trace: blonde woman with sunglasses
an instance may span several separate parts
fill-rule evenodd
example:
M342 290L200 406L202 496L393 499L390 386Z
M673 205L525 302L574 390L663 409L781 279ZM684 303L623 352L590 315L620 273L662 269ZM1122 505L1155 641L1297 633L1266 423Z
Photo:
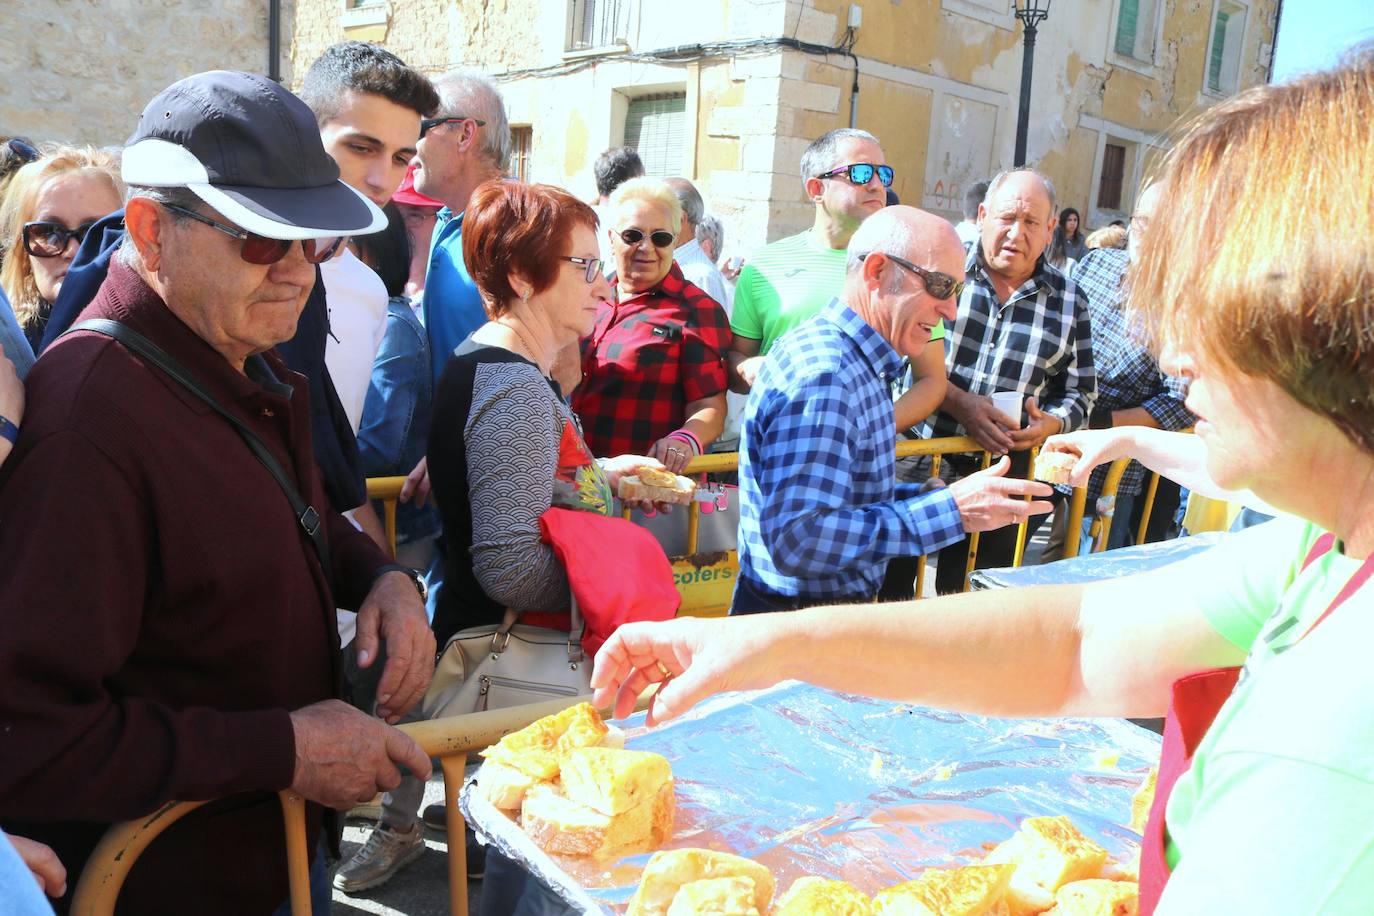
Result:
M93 223L121 207L123 187L118 177L118 156L110 151L91 148L53 145L42 148L43 156L22 167L12 178L0 210L0 242L4 254L0 283L33 351L37 351L50 311L82 240Z

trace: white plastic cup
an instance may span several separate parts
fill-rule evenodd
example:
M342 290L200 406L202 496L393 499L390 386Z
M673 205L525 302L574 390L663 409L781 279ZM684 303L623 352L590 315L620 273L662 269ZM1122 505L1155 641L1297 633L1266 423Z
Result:
M1020 392L1013 391L995 392L990 396L995 408L1004 414L1014 422L1017 429L1023 428L1021 418L1024 399Z

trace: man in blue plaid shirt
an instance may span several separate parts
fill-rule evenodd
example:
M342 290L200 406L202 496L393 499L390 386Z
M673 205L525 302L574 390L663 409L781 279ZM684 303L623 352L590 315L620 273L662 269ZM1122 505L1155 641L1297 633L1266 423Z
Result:
M952 318L962 276L962 253L956 234L945 220L910 207L888 207L867 219L849 242L843 295L778 342L758 375L746 409L740 457L740 571L731 614L793 609L841 601L870 600L877 594L889 558L931 552L971 531L998 528L1050 506L1016 497L1052 493L1045 484L1003 478L1008 462L939 490L895 483L895 426L890 384L905 357L919 357L940 317Z
M1161 186L1152 184L1139 195L1131 220L1128 252L1117 249L1098 249L1090 252L1073 273L1073 278L1088 299L1092 325L1094 354L1099 385L1098 396L1090 415L1089 428L1098 429L1120 426L1145 426L1177 431L1192 425L1195 417L1184 405L1186 385L1182 380L1163 375L1158 364L1131 329L1122 311L1127 267L1138 255L1140 243L1161 194ZM1135 528L1130 522L1144 481L1145 469L1138 461L1131 461L1118 486L1108 544L1109 549L1129 544ZM1090 476L1085 523L1096 513L1096 506L1109 465L1101 465ZM1057 515L1042 563L1064 556L1065 522Z

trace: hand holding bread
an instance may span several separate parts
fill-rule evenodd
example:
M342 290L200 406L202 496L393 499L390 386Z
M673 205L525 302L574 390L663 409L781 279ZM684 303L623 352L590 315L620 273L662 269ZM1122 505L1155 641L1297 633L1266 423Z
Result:
M1132 427L1117 427L1108 429L1086 430L1052 436L1044 442L1040 454L1040 459L1050 455L1062 456L1066 455L1073 459L1067 478L1061 482L1075 487L1086 485L1092 472L1098 465L1106 464L1131 454L1134 441ZM1038 479L1049 479L1041 477L1038 469L1035 475ZM1055 461L1063 461L1063 457L1056 457Z

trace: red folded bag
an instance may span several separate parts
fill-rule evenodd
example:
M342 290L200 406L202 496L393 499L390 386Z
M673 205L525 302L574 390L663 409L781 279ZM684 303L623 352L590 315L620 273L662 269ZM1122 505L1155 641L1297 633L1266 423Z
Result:
M675 587L671 567L658 541L648 531L624 519L551 506L540 518L541 539L552 547L567 574L572 593L585 620L586 628L582 642L585 651L592 656L621 624L636 621L660 621L674 618L682 600Z

